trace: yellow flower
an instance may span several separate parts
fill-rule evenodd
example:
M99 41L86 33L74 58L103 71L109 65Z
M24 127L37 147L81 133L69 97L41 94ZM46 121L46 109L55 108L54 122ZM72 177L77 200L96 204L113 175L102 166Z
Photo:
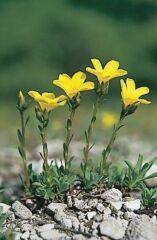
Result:
M95 59L91 59L92 63L94 67L94 69L89 67L86 68L86 71L91 73L97 77L100 84L104 83L104 84L111 80L112 79L116 77L118 77L123 76L127 74L127 71L122 69L119 69L119 62L114 60L109 61L103 68L102 65L98 59L94 58Z
M85 73L78 71L80 72L76 72L71 78L69 75L65 74L61 74L59 75L59 79L53 81L54 85L55 85L63 89L69 98L71 99L75 96L82 91L89 90L93 89L94 87L94 83L89 81L87 82L85 82L86 78L86 74L83 74Z
M112 127L114 125L118 122L118 118L117 114L110 112L104 112L101 117L102 126L108 128Z
M145 104L150 104L151 102L144 99L140 99L141 96L149 93L149 88L147 87L141 87L136 89L135 81L132 79L127 78L126 83L122 80L120 81L121 85L121 90L122 88L121 94L123 102L125 107L135 104L136 105L140 103Z
M39 106L41 107L42 111L46 110L48 112L60 106L63 106L66 102L66 97L63 95L62 95L58 97L54 97L56 96L52 93L49 93L45 92L41 94L39 92L35 91L29 91L28 95L29 94L37 103L38 101Z

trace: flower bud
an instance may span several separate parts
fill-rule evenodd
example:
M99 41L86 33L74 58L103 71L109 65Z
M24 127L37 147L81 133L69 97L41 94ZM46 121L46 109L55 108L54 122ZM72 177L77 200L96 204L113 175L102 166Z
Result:
M18 97L18 101L17 105L20 110L23 111L27 109L27 105L28 105L25 99L24 95L22 91L19 91Z

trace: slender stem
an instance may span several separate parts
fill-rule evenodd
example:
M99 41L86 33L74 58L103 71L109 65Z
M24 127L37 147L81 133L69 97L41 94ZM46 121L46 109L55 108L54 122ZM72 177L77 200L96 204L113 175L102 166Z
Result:
M103 157L102 168L105 168L108 157L111 152L112 148L116 138L118 130L119 130L122 125L122 123L124 119L125 118L120 116L119 120L116 126L115 126L109 142L106 148L103 152Z
M70 113L69 117L67 121L66 128L66 139L64 144L63 153L65 164L65 168L67 168L67 164L69 160L69 146L73 136L71 132L73 124L73 120L75 115L75 108L74 108L71 106L69 106Z
M23 157L24 170L25 178L25 182L27 187L29 188L30 186L30 181L28 171L28 165L26 156L25 143L25 125L24 116L24 112L22 111L20 111L21 123L21 130L23 141L22 146L24 155L23 153Z
M43 123L41 129L40 133L42 141L43 151L42 157L44 161L43 168L45 170L47 170L48 166L48 149L46 135L46 128L45 128Z
M70 110L70 115L68 121L69 119L71 123L69 127L67 122L67 131L66 142L69 146L71 138L71 131L74 117L75 113L75 110L73 109Z
M48 150L46 134L46 130L49 123L50 116L50 112L46 111L46 109L44 110L39 107L36 107L35 109L36 117L39 122L38 129L39 129L41 138L43 151L40 154L44 162L43 165L43 171L46 171L47 170L49 166L48 165Z
M88 129L85 134L86 136L86 146L84 148L84 159L85 163L87 163L89 159L89 152L91 147L90 146L92 136L95 122L96 120L97 112L99 108L101 103L101 99L100 96L98 96L93 108L93 113L91 121L89 126Z

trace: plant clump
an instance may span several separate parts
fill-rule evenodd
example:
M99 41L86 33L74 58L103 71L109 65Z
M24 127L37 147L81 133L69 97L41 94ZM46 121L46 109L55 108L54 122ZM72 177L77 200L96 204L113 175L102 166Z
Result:
M146 179L157 177L157 173L146 175L154 163L156 158L147 163L143 163L143 157L140 155L134 167L130 161L125 160L126 166L122 167L121 164L112 163L109 159L110 154L114 146L114 143L120 130L124 125L125 118L135 113L140 104L150 104L151 102L140 97L149 93L149 87L144 87L136 88L135 80L129 78L120 80L122 105L118 120L116 116L116 122L114 126L113 131L107 145L100 154L100 158L95 162L91 158L90 151L94 145L92 141L98 113L105 103L106 97L109 92L110 80L127 75L127 71L123 69L119 68L119 62L114 60L109 61L104 67L99 60L94 58L92 60L93 68L87 66L86 71L95 76L98 82L86 81L87 77L84 72L79 71L70 76L64 73L59 75L58 79L54 80L53 84L63 90L64 94L57 96L53 93L46 92L42 93L32 90L28 92L29 96L33 99L33 105L20 90L19 93L17 107L20 113L21 125L17 132L19 141L19 152L23 161L24 177L21 176L26 195L48 200L55 199L64 199L67 192L71 190L75 185L78 180L83 191L89 192L96 186L104 189L108 188L117 187L128 192L133 190L142 191L143 205L150 206L156 203L156 189L148 189L145 183ZM95 91L96 96L91 115L91 119L89 125L85 131L85 145L82 151L82 160L78 172L74 171L73 164L75 161L75 156L70 156L70 145L73 140L74 133L73 124L77 116L77 109L81 107L81 91ZM60 166L55 160L51 160L51 164L48 163L49 155L46 132L51 118L55 109L63 106L68 105L68 112L69 116L65 122L65 139L63 145L63 153ZM42 151L40 155L43 160L43 171L39 174L34 172L31 165L29 165L26 153L26 127L30 117L25 116L28 109L33 106L38 124L38 128L41 139L42 146Z

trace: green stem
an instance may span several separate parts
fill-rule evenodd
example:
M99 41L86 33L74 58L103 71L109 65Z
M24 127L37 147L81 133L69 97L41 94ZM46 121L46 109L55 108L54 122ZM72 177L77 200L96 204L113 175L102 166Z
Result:
M71 130L73 125L73 121L75 114L75 108L74 108L71 106L69 106L70 112L69 118L68 118L66 126L66 139L64 144L63 153L65 164L65 168L67 168L67 164L69 160L69 149L70 143L72 139L73 135L72 136Z
M89 126L87 131L85 132L86 138L86 146L84 148L84 161L87 165L87 163L89 159L89 152L91 148L90 145L91 140L93 132L94 126L96 119L97 113L101 103L101 98L102 97L98 96L95 104L94 105L92 118Z
M25 143L25 124L24 117L24 113L21 109L20 113L21 121L21 131L23 140L22 147L24 155L23 156L23 161L24 171L25 179L25 183L28 189L30 186L30 182L28 170L28 164L26 156Z
M47 170L49 166L48 165L48 150L46 134L46 130L49 123L50 116L50 112L46 111L47 110L43 110L39 107L36 107L35 109L36 117L39 122L38 129L39 129L41 138L43 151L40 154L44 162L43 165L43 171L46 171Z
M40 133L42 141L43 151L42 157L44 162L43 167L44 170L47 170L48 168L48 149L46 135L46 127L45 129L44 124L42 124L42 127Z
M103 154L103 161L101 166L103 167L101 168L105 168L109 154L110 154L114 143L117 135L118 130L119 130L122 125L122 123L124 119L124 117L120 116L119 120L117 124L114 129L109 142L105 150L104 149L102 156ZM102 170L103 172L103 169Z

